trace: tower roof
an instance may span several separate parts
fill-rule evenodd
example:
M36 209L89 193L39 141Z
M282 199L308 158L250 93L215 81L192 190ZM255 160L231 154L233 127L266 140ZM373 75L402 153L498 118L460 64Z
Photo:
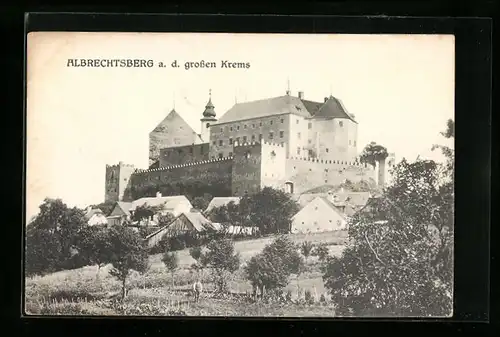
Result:
M215 117L216 115L214 108L214 106L211 100L211 90L210 88L209 95L209 100L206 105L203 113L203 117L208 118Z

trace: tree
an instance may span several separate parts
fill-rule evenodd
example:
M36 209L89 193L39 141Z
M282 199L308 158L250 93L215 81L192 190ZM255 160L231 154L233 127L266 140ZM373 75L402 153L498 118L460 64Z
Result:
M279 233L289 233L291 229L291 219L300 209L298 203L293 200L285 192L268 187L266 187L256 193L250 196L247 205L245 204L243 198L240 202L240 208L246 206L248 210L251 223L255 224L259 227L260 233L264 234Z
M194 208L202 212L207 208L209 204L213 197L211 197L213 196L207 193L206 193L202 196L199 196L194 198L191 203L192 203L193 207Z
M175 217L172 213L168 212L168 213L158 215L158 226L163 227L169 225L175 218Z
M133 221L141 221L145 219L148 220L157 214L164 210L164 204L163 204L152 206L145 204L144 205L140 205L136 207L133 213L132 218ZM146 224L150 223L146 220Z
M148 268L148 257L146 248L143 241L134 231L127 227L119 226L114 226L110 228L109 235L111 246L110 262L113 267L110 272L110 274L122 282L122 301L126 295L126 282L131 270L134 270L141 273L145 272Z
M70 208L60 199L54 199L46 198L40 207L40 212L26 229L26 273L30 275L33 274L41 274L55 271L70 267L68 264L76 248L78 240L77 239L79 231L88 225L85 219L83 210L74 207Z
M454 163L439 164L428 160L418 160L412 164L404 160L394 167L392 183L372 206L370 211L358 214L349 228L349 242L340 258L331 257L327 263L323 279L337 305L337 311L343 315L439 316L449 316L452 310L453 256L453 173L447 169ZM451 155L447 161L454 161Z
M105 216L109 216L116 204L116 202L112 201L106 201L99 204L93 205L91 205L92 210L93 209L97 208L99 209L103 212Z
M173 290L175 285L174 282L174 274L178 267L178 258L177 253L173 252L169 252L167 251L163 254L162 259L162 261L168 270L170 271L172 279L172 288Z
M83 228L79 235L78 254L90 264L98 265L98 269L96 275L97 279L99 276L100 268L110 262L110 258L112 251L112 245L110 241L109 229L104 227L95 226Z
M230 274L238 270L240 263L240 257L239 253L235 252L234 244L231 240L225 239L219 239L210 242L207 246L207 251L201 255L200 260L202 265L212 268L215 284L217 291L224 293L228 291L228 281Z
M387 158L388 157L388 153L386 148L373 142L371 142L364 148L360 156L360 162L369 164L373 166L375 166L377 161L383 160Z
M283 288L288 284L291 274L299 274L303 268L304 262L298 251L297 247L285 236L280 236L264 248L262 252L251 258L245 268L246 277L251 283L254 289L255 296L258 290L263 297L267 290L272 291L279 290Z
M320 262L326 262L329 256L329 250L327 246L322 244L319 245L317 245L313 250L311 255L316 256L317 256Z
M300 247L302 255L305 257L306 262L307 262L307 258L310 256L312 251L314 247L313 243L309 241L304 241Z

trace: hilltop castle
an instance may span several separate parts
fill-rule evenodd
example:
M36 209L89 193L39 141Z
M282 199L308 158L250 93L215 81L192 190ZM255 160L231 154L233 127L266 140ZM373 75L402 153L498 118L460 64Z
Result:
M288 91L282 96L236 104L217 120L211 93L201 117L201 134L196 133L174 109L149 133L149 169L141 170L121 162L117 165L106 165L105 201L126 201L154 195L159 191L164 195L185 195L196 196L208 193L214 196L239 196L249 193L253 193L266 186L282 189L289 193L301 193L318 186L339 184L347 179L353 182L364 180L384 186L388 178L388 168L395 162L393 153L374 167L358 162L357 125L354 114L348 113L341 101L333 96L325 97L323 102L305 100L303 91L294 96Z

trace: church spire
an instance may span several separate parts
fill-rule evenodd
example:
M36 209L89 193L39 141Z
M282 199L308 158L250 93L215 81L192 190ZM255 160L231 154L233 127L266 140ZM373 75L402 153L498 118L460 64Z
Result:
M216 116L215 109L214 111L214 106L211 100L211 89L209 89L209 100L206 105L203 114L203 116L207 118L214 117Z

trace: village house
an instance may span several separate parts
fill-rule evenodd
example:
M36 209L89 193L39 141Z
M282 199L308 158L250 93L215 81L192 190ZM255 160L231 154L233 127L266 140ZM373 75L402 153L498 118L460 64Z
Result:
M135 209L142 206L151 207L161 207L160 211L149 218L143 220L149 225L156 225L158 222L158 218L160 215L164 215L168 213L172 214L173 216L177 216L185 212L190 212L193 207L190 201L184 195L174 196L169 196L163 197L161 193L157 193L156 197L146 197L138 199L132 202L125 202L117 201L108 218L114 224L121 224L125 221L132 221Z
M91 226L107 225L108 223L107 219L103 212L98 208L93 208L89 206L86 210L84 217L90 227Z
M211 222L207 219L199 212L190 211L190 212L181 213L169 224L163 227L157 231L147 236L145 240L146 240L148 248L152 248L160 242L164 236L169 237L173 237L188 233L192 233L193 235L205 233L208 231L215 231L216 229Z
M346 229L347 225L347 217L326 197L320 196L316 196L313 200L308 203L297 213L292 218L291 233L314 233Z
M210 202L205 211L204 210L204 214L209 214L213 209L228 205L229 203L234 202L235 205L239 204L241 198L239 197L214 197Z

